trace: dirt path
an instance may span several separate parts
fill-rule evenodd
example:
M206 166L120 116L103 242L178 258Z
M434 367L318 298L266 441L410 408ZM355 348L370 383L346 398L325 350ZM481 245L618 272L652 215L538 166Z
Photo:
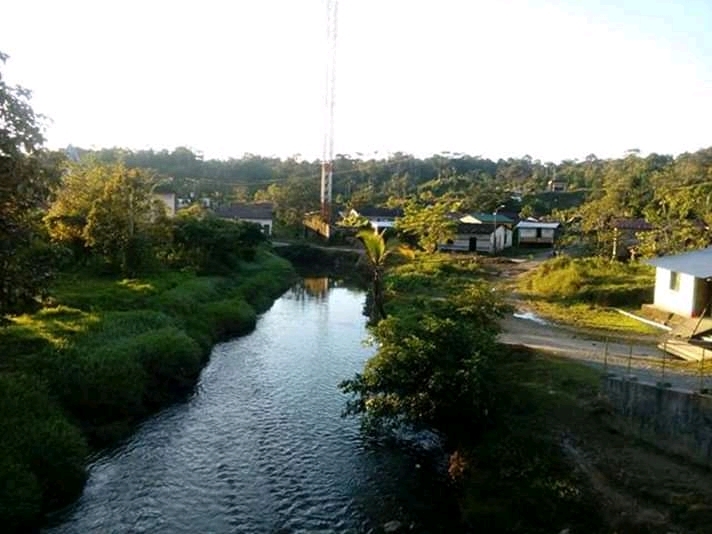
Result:
M602 340L603 335L594 335L590 332L566 326L560 326L543 321L527 313L519 305L516 293L510 293L511 302L518 311L504 318L501 324L503 329L500 339L502 343L523 345L538 350L577 360L600 369L621 375L634 375L641 381L658 382L668 382L674 387L697 390L700 385L695 366L671 369L662 365L665 354L656 346L658 341L655 337L644 336L628 339L611 335L608 342ZM536 267L544 259L543 257L513 264L502 269L499 275L504 279L514 279Z

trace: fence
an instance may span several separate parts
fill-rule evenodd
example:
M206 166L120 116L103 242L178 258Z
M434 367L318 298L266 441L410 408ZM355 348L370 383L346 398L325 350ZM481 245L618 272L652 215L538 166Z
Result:
M712 351L701 346L689 345L676 338L666 337L661 339L657 351L633 341L626 344L619 341L611 342L609 338L604 339L601 350L592 359L601 361L606 375L614 374L629 379L651 382L661 387L674 387L700 393L710 393L712 386ZM688 356L695 357L699 361L685 361L672 355L668 351L673 349L677 350L684 345L687 346Z

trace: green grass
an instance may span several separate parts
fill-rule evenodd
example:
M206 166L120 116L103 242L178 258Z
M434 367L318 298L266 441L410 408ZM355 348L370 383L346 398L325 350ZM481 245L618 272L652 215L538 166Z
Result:
M434 296L438 297L458 291L466 284L481 279L484 271L477 257L442 254L423 254L416 255L414 259L397 266L389 270L385 285L386 293L392 296L405 295Z
M526 295L551 301L583 302L605 306L636 305L651 301L654 283L654 269L650 266L638 263L622 263L599 258L581 258L575 259L564 256L548 260L520 280L519 289Z
M462 491L461 506L465 522L472 526L487 524L487 532L538 533L558 532L568 527L573 532L606 532L600 518L597 501L586 480L564 457L560 448L561 421L586 416L581 404L591 402L597 395L600 375L592 369L564 359L536 354L527 348L503 348L498 363L498 388L500 392L497 412L493 416L496 422L480 442L462 451L464 474L461 479Z
M616 312L613 307L634 311L643 303L652 301L654 282L654 269L645 264L614 262L600 258L580 258L558 257L544 262L534 270L522 276L517 282L516 288L532 309L543 317L559 323L590 329L645 334L660 334L659 330Z
M527 301L528 306L538 315L555 323L569 325L577 328L595 331L609 332L613 334L622 335L629 334L658 335L663 332L659 329L626 316L612 309L584 303L549 302L540 300Z
M227 336L243 334L254 328L257 315L293 282L295 275L289 263L262 250L254 263L245 263L230 277L201 277L185 272L166 272L136 279L65 275L57 282L45 307L36 313L10 317L9 324L0 328L0 480L8 481L0 490L0 519L5 525L25 525L42 512L67 502L81 490L88 444L104 445L125 434L139 418L184 394L193 385L214 343Z

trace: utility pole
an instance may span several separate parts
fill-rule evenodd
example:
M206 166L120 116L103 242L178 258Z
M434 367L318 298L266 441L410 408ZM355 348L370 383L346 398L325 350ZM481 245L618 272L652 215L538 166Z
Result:
M334 147L334 123L335 89L336 49L337 28L338 0L326 0L327 16L327 59L325 97L324 132L321 177L321 214L326 230L325 238L329 236L331 222L332 190Z
M494 249L493 254L496 255L497 253L497 214L499 210L505 207L504 205L501 205L496 208L495 209L493 213L493 220L494 232L493 236L494 240Z

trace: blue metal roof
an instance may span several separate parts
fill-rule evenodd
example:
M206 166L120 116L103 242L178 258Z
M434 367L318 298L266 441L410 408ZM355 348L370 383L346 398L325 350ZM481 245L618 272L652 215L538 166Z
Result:
M647 261L648 264L668 270L691 275L695 277L704 279L712 277L712 247L693 251L671 256L665 256L652 259Z

